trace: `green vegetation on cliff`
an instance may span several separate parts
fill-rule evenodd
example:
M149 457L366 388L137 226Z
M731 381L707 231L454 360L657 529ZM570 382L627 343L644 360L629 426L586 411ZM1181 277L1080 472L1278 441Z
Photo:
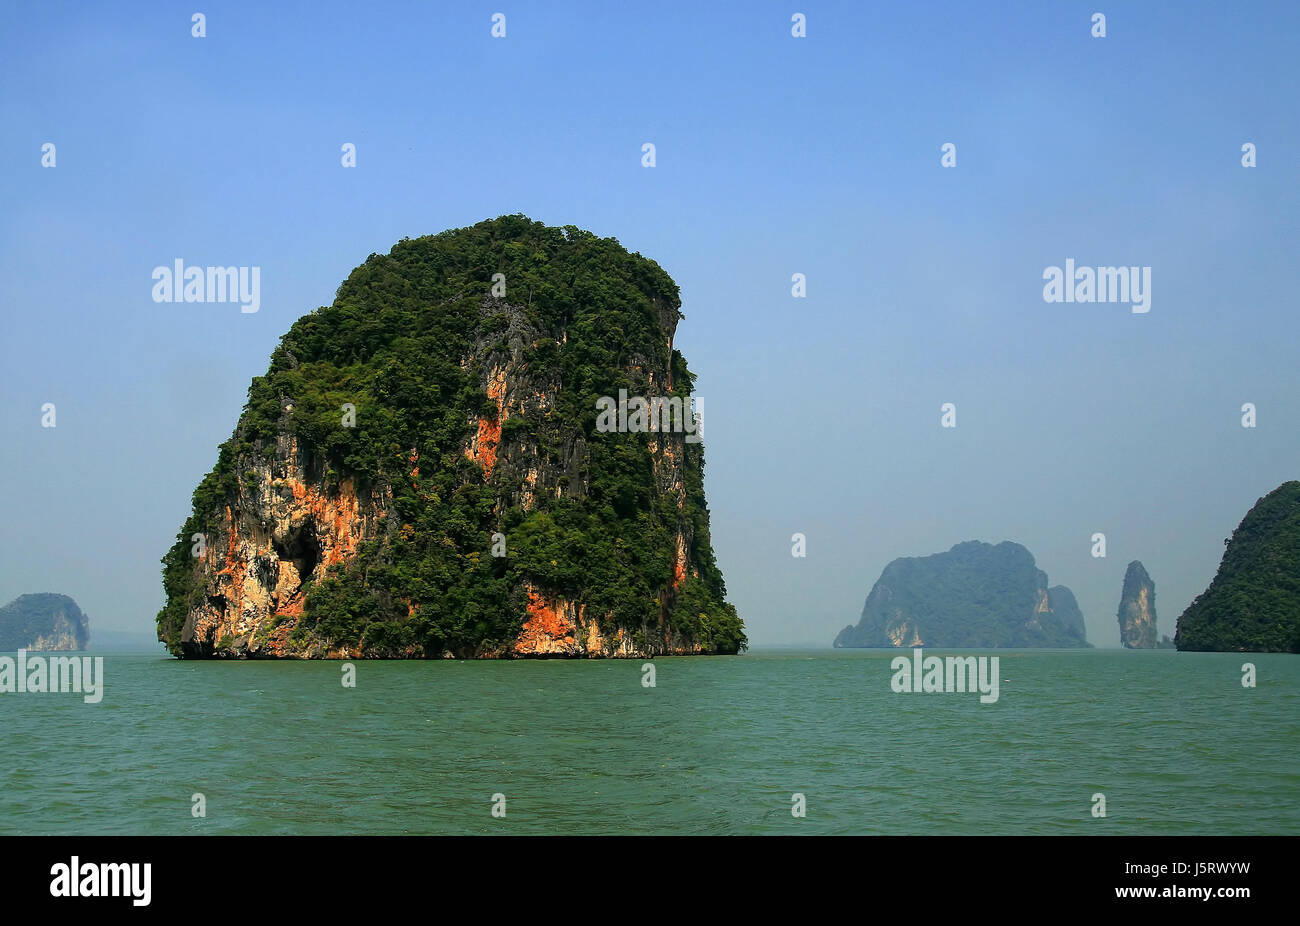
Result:
M1300 481L1289 481L1257 501L1228 540L1221 564L1209 588L1192 602L1179 618L1174 642L1179 650L1212 651L1300 652Z
M310 574L302 616L278 616L270 631L292 618L291 649L315 643L361 648L369 655L475 654L510 644L526 619L527 586L580 600L606 630L654 625L666 608L673 629L714 652L737 652L747 642L712 552L703 487L703 449L697 442L683 444L684 500L670 498L657 483L650 434L596 432L596 398L626 388L633 394L689 395L693 377L668 339L680 316L678 287L655 262L575 227L554 228L517 216L398 243L387 256L373 254L340 285L333 303L299 319L281 339L266 374L253 380L235 434L220 447L217 465L194 492L192 512L163 561L167 603L158 616L159 635L175 654L186 650L186 618L203 603L208 576L191 553L191 535L217 536L229 509L239 504L243 479L256 482L258 467L292 439L327 493L350 479L359 498L376 491L390 500L383 535L366 540L345 562L303 566ZM548 404L498 421L498 405L484 390L485 371L504 358ZM501 427L501 445L529 458L524 465L485 467L465 453L484 421ZM689 536L692 574L673 592L677 536ZM554 486L521 504L519 475L529 467ZM496 273L508 281L508 300L490 294ZM490 555L496 532L506 536L508 556ZM355 427L339 426L347 402L356 407ZM662 373L650 383L644 370Z

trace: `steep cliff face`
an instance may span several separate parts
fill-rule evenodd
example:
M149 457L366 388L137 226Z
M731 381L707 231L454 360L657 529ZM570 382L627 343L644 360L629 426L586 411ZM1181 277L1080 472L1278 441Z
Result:
M1124 580L1121 598L1117 615L1122 645L1127 648L1138 649L1157 648L1157 637L1154 583L1140 561L1133 561L1128 565Z
M348 477L327 485L320 467L303 452L297 436L281 431L265 454L251 453L240 462L245 476L215 517L215 529L202 545L214 544L195 557L201 591L188 610L181 632L181 643L194 655L249 651L283 656L289 652L288 635L303 612L311 581L353 558L362 542L380 537L386 527L391 494L382 482L358 496L355 478ZM347 647L325 647L324 652L342 656L352 655ZM285 402L285 418L293 412L292 402ZM320 642L312 652L322 654Z
M1036 567L1032 554L1022 546L1009 542L993 545L973 541L955 545L950 551L925 557L896 559L887 566L871 590L858 625L845 627L833 642L836 647L910 647L921 646L966 648L1087 646L1083 616L1071 591L1063 586L1049 587L1046 573Z
M302 318L281 341L267 375L255 380L235 434L222 448L217 466L195 493L193 513L164 562L168 603L159 616L159 637L182 656L429 657L617 656L738 652L746 641L711 552L703 487L703 453L687 422L655 421L653 430L608 432L598 427L597 399L627 393L689 400L692 376L672 344L681 306L675 285L656 264L582 230L549 228L520 217L508 217L400 244L386 257L374 255L341 286L334 304Z
M1055 642L1049 645L1076 646L1090 646L1086 642L1086 629L1084 616L1072 591L1066 586L1056 586L1048 589L1049 609L1062 632L1059 636L1054 630L1048 635L1056 638L1060 642ZM1046 581L1045 573L1042 581Z
M1258 500L1228 540L1220 566L1208 589L1193 601L1178 619L1174 643L1179 650L1253 652L1300 652L1300 481L1289 481Z
M86 649L90 637L88 619L70 596L52 593L24 594L0 609L0 653L25 649L33 651L77 651Z

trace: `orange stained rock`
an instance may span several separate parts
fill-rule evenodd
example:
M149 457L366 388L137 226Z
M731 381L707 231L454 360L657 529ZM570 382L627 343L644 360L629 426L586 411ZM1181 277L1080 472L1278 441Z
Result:
M505 374L503 370L494 375L487 385L487 396L496 403L498 412L494 420L480 417L473 451L466 451L469 457L482 465L486 478L490 478L495 463L505 417L504 401L506 388Z
M290 633L296 625L296 620L283 622L270 633L268 649L274 654L284 656L288 650L288 638Z
M685 539L679 528L676 541L674 568L674 577L672 583L672 589L677 591L687 576L687 553Z
M277 610L276 614L297 619L302 615L304 608L304 597L299 594L290 595L286 602Z
M355 538L352 528L359 521L359 502L355 492L355 482L349 477L340 483L338 498L331 499L313 487L304 487L303 499L307 511L318 528L330 527L330 536L322 538L322 565L327 568L344 560L354 552Z
M490 477L495 464L497 450L500 440L502 429L500 421L493 421L481 418L478 423L477 444L477 453L470 456L482 465L485 473L485 477Z
M225 505L226 520L230 527L227 550L226 563L226 568L231 578L235 593L234 602L234 614L238 615L242 610L243 589L246 570L246 564L238 556L238 528L231 507Z
M318 570L350 560L367 533L367 517L386 517L387 510L372 511L370 501L358 498L355 479L342 479L334 492L303 478L299 467L291 460L282 479L271 479L272 486L288 488L291 496L286 506L275 500L267 520L243 530L246 516L235 513L233 505L224 505L222 521L215 533L225 541L217 541L209 552L224 551L224 560L218 563L214 555L204 556L202 566L209 576L210 595L224 599L220 606L201 605L195 633L201 640L216 632L218 639L234 634L240 628L258 631L274 616L285 618L269 635L267 651L281 655L289 653L288 636L305 609L303 590L286 575L265 583L251 563L262 558L279 559L274 541L283 532L294 533L309 524L320 550ZM308 574L297 577L300 584L312 576Z
M547 652L555 642L569 647L576 642L572 635L575 628L571 620L562 613L557 600L545 598L530 587L526 609L528 617L515 644L515 651L522 653Z

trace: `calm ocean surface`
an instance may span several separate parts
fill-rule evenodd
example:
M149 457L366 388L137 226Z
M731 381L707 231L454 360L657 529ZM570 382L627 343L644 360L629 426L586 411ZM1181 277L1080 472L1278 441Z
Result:
M742 656L656 659L657 687L642 688L641 661L355 662L357 688L343 688L338 662L182 662L162 656L106 654L104 700L90 705L74 694L0 694L0 834L354 834L504 833L827 834L1300 834L1300 658L1285 655L1099 651L984 651L1000 656L1000 700L984 706L976 694L900 694L890 691L892 651L755 651ZM790 810L792 792L806 794L807 817L796 820ZM1241 687L1243 661L1257 665L1258 688ZM207 818L191 816L191 794L206 795ZM1090 814L1096 791L1106 796L1107 818ZM495 793L506 795L506 818L490 815Z

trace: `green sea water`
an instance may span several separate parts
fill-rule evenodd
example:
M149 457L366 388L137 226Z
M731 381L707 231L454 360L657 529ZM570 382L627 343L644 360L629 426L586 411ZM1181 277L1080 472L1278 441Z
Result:
M1000 699L981 705L978 694L892 692L890 662L897 651L758 651L739 657L658 658L654 688L643 687L642 661L356 662L356 688L344 688L338 662L183 662L161 656L105 654L104 700L88 705L76 694L1 693L0 834L1300 834L1300 658L1286 655L1100 651L999 651ZM1257 688L1241 686L1243 662L1256 664ZM806 817L790 813L795 792L806 798ZM194 794L205 796L206 817L192 816ZM1097 793L1106 795L1106 817L1092 815ZM504 796L505 817L491 815L497 794Z

